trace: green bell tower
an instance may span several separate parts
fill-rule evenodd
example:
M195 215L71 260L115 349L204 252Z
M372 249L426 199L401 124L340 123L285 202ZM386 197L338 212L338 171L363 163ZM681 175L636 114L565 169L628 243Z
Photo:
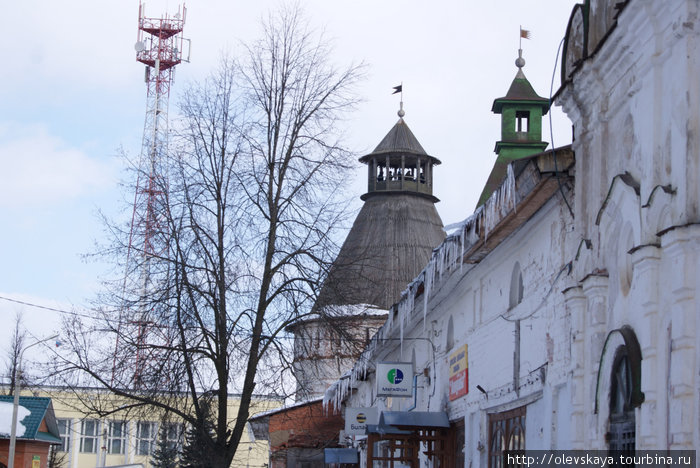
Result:
M497 155L496 162L478 201L477 207L482 205L501 184L506 175L508 163L541 152L547 147L548 143L542 140L542 118L548 111L550 107L550 99L539 97L522 71L526 61L522 58L522 49L519 49L519 56L515 61L518 71L506 95L493 101L492 112L501 115L501 140L496 143L494 151Z

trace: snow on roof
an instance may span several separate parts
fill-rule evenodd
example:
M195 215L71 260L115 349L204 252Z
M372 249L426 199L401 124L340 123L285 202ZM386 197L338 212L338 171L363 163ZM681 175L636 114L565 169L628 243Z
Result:
M0 436L5 436L10 437L11 433L13 408L13 403L7 402L0 402ZM22 422L24 418L31 414L30 410L20 404L18 407L17 420L17 428L16 437L24 437L26 430L26 426Z

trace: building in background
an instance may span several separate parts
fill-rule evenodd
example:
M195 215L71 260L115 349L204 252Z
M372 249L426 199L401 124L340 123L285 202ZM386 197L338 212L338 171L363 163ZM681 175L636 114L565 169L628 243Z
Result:
M181 420L171 415L167 417L152 407L120 411L101 417L94 414L90 409L103 405L110 408L118 407L119 397L105 391L91 388L70 389L57 387L41 387L33 389L33 393L42 397L20 397L22 401L52 401L44 427L48 428L59 457L63 458L63 468L88 468L140 464L148 468L162 435L167 448L181 452L187 427ZM254 441L246 431L243 436L237 453L232 462L231 467L264 467L268 460L268 444L263 441ZM255 395L251 404L251 412L266 411L282 405L282 398ZM229 414L237 414L238 395L229 395ZM15 465L19 467L36 468L31 465ZM12 397L3 396L4 401L9 398L11 407ZM125 401L125 408L131 407ZM38 468L46 468L45 463ZM186 395L182 399L186 404Z

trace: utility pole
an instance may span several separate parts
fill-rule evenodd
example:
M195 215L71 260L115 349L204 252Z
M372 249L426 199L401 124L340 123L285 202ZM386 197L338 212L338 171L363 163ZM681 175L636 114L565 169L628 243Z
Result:
M8 468L14 468L14 463L17 433L16 431L19 403L19 397L21 386L18 378L21 371L21 367L22 357L25 351L30 348L39 344L49 341L58 337L58 335L54 335L52 336L35 342L22 349L18 357L18 361L15 367L14 375L15 385L13 399L13 408L11 428L11 434L8 458Z

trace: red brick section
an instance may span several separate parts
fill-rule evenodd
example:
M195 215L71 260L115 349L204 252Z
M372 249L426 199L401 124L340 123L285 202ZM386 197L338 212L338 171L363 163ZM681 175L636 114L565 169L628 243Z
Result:
M345 426L342 416L329 410L329 414L325 414L321 400L307 405L291 408L271 416L269 424L271 451L296 447L301 448L316 448L337 446L339 431Z
M15 468L32 468L32 461L34 456L37 455L40 457L40 468L47 468L47 461L50 444L41 442L19 440L18 438L15 449ZM9 438L7 439L0 439L0 462L6 466L8 465L9 443Z

